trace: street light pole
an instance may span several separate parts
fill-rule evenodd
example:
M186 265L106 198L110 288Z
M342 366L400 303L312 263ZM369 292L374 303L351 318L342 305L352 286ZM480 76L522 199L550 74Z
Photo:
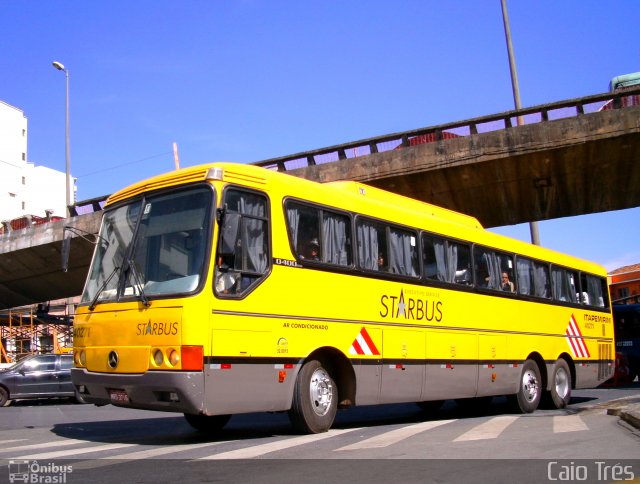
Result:
M520 110L522 108L521 103L519 85L512 43L507 9L506 0L501 0L502 13L507 46L514 101L516 110ZM531 238L531 242L536 245L540 245L538 223L535 221L529 223ZM523 124L522 116L518 116L517 123L519 125Z
M52 64L56 69L65 73L66 86L65 107L65 153L66 201L66 216L70 217L71 193L71 184L70 161L69 125L69 71L59 61L54 61Z

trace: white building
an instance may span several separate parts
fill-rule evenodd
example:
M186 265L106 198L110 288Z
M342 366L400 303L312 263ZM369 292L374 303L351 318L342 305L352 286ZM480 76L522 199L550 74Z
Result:
M53 216L66 217L65 173L42 166L38 166L27 161L27 119L23 111L0 100L0 222L17 218L27 215L46 216L46 211L50 211ZM71 200L75 202L75 179L72 178L71 189Z

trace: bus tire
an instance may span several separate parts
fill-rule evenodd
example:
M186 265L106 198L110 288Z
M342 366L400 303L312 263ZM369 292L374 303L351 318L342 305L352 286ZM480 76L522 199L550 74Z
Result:
M186 414L185 412L184 416L187 422L196 430L207 433L214 433L222 429L227 424L231 417L231 415L218 415L210 416L199 414Z
M524 362L520 376L518 392L512 396L512 401L514 409L517 413L531 413L536 410L541 400L542 391L540 371L535 361L529 359Z
M311 360L304 364L297 377L295 384L292 405L289 411L289 417L295 429L303 433L321 433L329 430L336 416L338 399L337 386L329 373L318 360Z
M549 405L558 409L566 408L570 401L572 385L571 374L568 364L564 359L558 359L554 364L551 377L550 391L546 394Z

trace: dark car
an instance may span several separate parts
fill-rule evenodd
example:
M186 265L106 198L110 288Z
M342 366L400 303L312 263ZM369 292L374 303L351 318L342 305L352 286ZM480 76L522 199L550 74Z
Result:
M70 370L73 365L73 356L68 354L47 354L45 355L32 355L3 370L0 370L0 407L4 406L9 400L66 397L76 397L75 389L71 381Z

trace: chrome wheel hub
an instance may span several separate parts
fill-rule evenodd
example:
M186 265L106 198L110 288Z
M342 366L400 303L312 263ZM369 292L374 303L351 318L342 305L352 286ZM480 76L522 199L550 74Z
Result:
M528 402L532 402L537 398L539 391L539 383L536 376L535 372L531 370L527 370L523 375L522 379L522 383L523 395Z
M328 373L322 368L318 368L313 373L310 380L310 395L313 411L319 416L324 416L329 410L331 406L333 395L333 388L331 380Z

